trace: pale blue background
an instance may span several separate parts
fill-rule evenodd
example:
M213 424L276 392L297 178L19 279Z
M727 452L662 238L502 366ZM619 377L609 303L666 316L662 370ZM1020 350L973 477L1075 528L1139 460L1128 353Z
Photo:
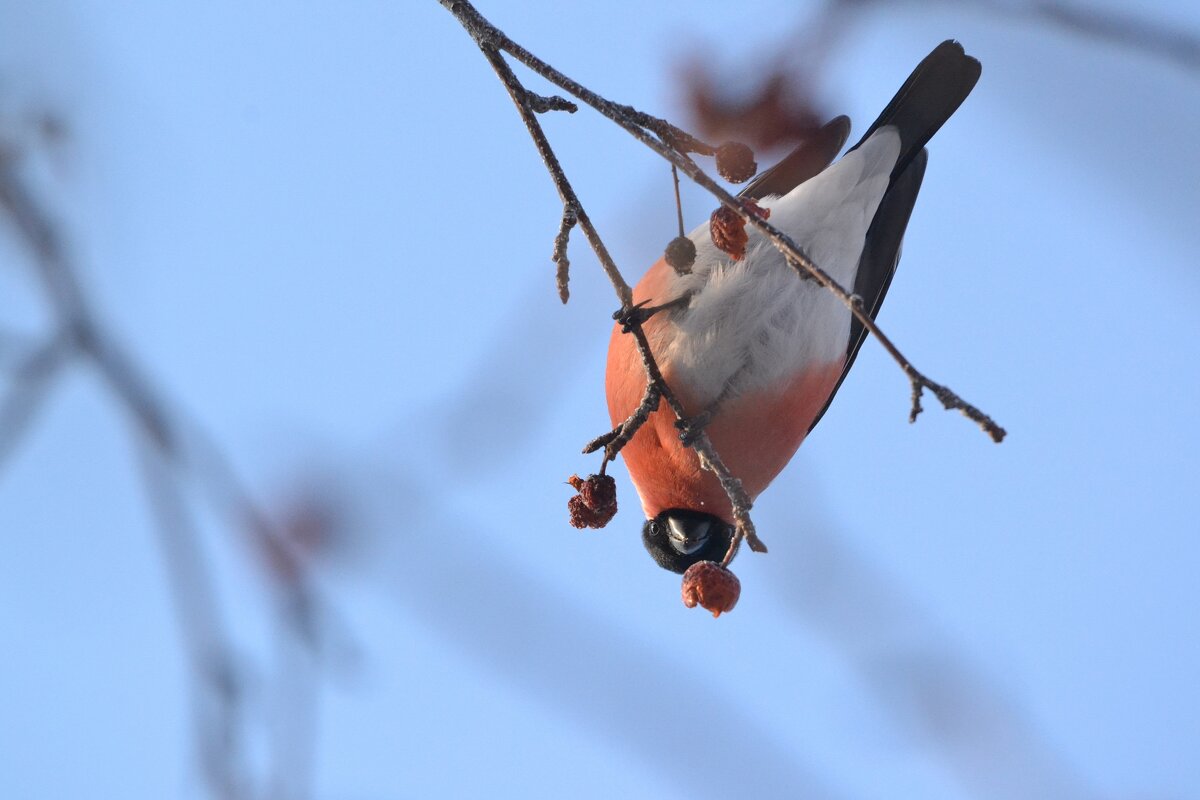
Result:
M65 118L69 138L30 164L40 196L55 210L101 312L165 390L224 443L239 470L268 503L307 469L352 501L359 539L321 578L361 655L322 684L310 770L315 798L504 797L1184 798L1200 796L1200 535L1196 450L1200 442L1200 155L1200 74L1035 23L931 4L895 4L867 12L848 33L822 81L821 98L863 129L932 45L956 36L985 64L979 88L932 144L930 167L881 322L918 365L994 414L1011 436L997 447L962 418L932 409L909 427L907 381L871 341L828 416L755 510L770 556L741 555L742 601L719 622L679 604L677 582L641 553L635 495L618 467L622 514L602 533L567 527L565 476L596 467L578 448L607 427L601 376L614 298L579 236L573 244L573 302L559 306L548 257L560 206L508 98L469 38L433 0L282 4L42 1L0 4L0 107L10 121L49 109ZM191 748L185 662L126 423L90 371L71 372L0 482L0 796L7 798L201 797ZM729 81L747 80L811 10L791 3L483 3L483 12L542 57L612 98L678 118L677 64L696 53ZM584 112L546 117L546 126L587 207L632 281L673 232L667 169L627 136ZM249 697L254 767L269 763L271 658L264 591L225 528L201 511L227 618L262 691ZM0 319L33 331L46 317L10 226L0 225ZM1200 7L1182 1L1145 9L1145 16L1200 32ZM687 192L689 226L705 217L713 202Z

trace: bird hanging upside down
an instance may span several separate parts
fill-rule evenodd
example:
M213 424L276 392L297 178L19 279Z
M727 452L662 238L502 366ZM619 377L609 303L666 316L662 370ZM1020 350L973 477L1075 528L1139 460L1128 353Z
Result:
M841 301L814 281L801 279L775 247L753 228L741 260L716 249L707 222L689 234L697 253L690 271L682 274L659 259L634 288L634 302L667 307L651 316L642 326L664 377L690 416L709 419L704 429L721 459L753 499L776 477L826 410L854 360L867 332ZM839 284L858 296L874 319L898 264L901 243L927 164L926 143L967 97L980 76L980 64L953 41L946 41L922 61L857 145L830 167L849 134L850 122L844 115L828 123L781 162L755 179L741 194L770 212L770 222L790 237ZM694 451L682 443L673 413L663 403L621 450L646 514L642 542L659 565L680 574L699 561L721 561L730 546L734 529L730 500L714 474L702 469ZM636 343L616 325L610 343L606 380L609 413L615 426L628 418L645 396L646 376Z

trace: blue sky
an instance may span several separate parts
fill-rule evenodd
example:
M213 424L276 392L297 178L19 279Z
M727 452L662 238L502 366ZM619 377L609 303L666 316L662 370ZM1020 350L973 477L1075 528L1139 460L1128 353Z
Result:
M929 170L880 323L920 367L993 414L1011 433L998 447L962 418L932 408L910 427L906 379L870 341L828 415L754 511L771 554L738 558L743 594L736 612L715 621L678 603L678 583L641 553L635 496L622 467L616 470L623 510L605 531L581 533L566 526L567 475L596 468L578 449L607 426L602 372L614 297L580 236L572 245L572 303L557 303L549 255L559 202L505 93L468 37L436 2L312 3L289 9L232 4L51 2L0 4L0 106L7 135L32 146L26 174L60 224L101 316L173 401L222 443L240 474L269 507L305 479L346 500L352 545L320 572L320 587L343 621L353 652L322 665L312 751L289 779L322 799L439 796L970 798L1200 795L1200 643L1196 504L1200 343L1200 164L1190 140L1200 121L1197 72L1047 27L939 5L896 4L864 14L849 30L822 78L820 98L863 130L923 55L943 38L958 37L985 67L978 89L932 143ZM0 475L0 781L14 797L202 797L190 742L187 666L127 421L91 371L64 376L38 423ZM562 70L612 98L681 120L676 65L697 54L735 85L806 19L807 7L765 1L676 7L643 4L479 3L502 29ZM584 203L632 282L674 232L669 171L650 153L591 113L546 117L546 127ZM249 762L257 775L270 774L279 670L268 595L237 537L192 496L227 623L248 671ZM11 226L0 225L0 321L35 333L48 317ZM21 121L48 109L66 122L66 141L42 148ZM1200 33L1200 9L1170 2L1145 14ZM683 198L690 228L713 203L689 188Z

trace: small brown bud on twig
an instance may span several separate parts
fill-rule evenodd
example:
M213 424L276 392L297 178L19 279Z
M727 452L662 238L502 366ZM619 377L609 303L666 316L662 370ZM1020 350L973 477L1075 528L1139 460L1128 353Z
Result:
M740 595L740 581L730 570L713 561L700 561L690 566L684 574L682 586L682 598L685 605L690 608L700 605L717 617L722 613L731 611L735 607Z
M757 166L752 149L743 143L730 141L718 146L716 153L716 166L718 173L726 180L732 183L743 183L755 175L757 171Z
M695 243L685 236L680 236L673 239L668 245L665 251L664 257L668 265L672 267L678 274L689 274L697 253Z
M565 111L569 113L576 113L578 109L576 104L558 95L543 96L527 90L525 95L531 109L536 113L545 113L551 111Z
M575 528L602 528L615 516L617 509L615 482L611 476L594 474L584 480L573 474L567 482L580 493L568 499L569 523Z

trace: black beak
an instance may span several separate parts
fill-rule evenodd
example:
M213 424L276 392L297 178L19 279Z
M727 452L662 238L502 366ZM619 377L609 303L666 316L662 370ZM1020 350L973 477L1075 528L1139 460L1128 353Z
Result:
M725 556L732 539L733 527L713 515L688 509L668 509L644 524L642 539L647 551L661 567L680 574L693 564L703 560L720 561Z
M681 555L690 555L701 549L708 541L713 525L713 521L709 519L692 520L669 517L665 520L667 528L666 532L668 544Z

